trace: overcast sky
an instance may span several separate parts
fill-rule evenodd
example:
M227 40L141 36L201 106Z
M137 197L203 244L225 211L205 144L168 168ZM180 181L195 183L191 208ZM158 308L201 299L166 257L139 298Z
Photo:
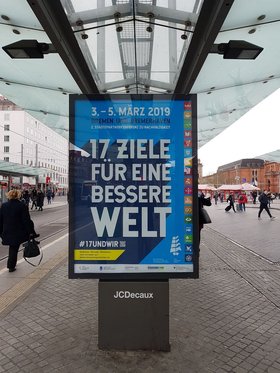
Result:
M280 100L280 88L264 100L253 108L227 129L201 148L198 152L198 156L203 165L203 177L216 172L218 167L225 164L244 158L251 158L280 149L280 112L279 108Z

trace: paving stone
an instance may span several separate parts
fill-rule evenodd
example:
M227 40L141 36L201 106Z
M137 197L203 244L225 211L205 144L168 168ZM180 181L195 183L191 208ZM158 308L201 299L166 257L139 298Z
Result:
M260 259L212 230L204 229L202 238L200 278L196 280L170 280L170 331L171 353L165 353L150 351L100 351L97 345L98 334L97 289L98 282L94 280L68 280L66 264L61 265L8 314L3 317L0 326L0 366L11 370L14 364L15 372L66 373L104 373L143 373L211 373L226 372L243 373L247 372L260 373L279 371L280 362L279 357L280 335L279 321L280 317L280 285L280 272L278 266Z
M269 367L267 371L269 373L279 373L279 369L273 367Z

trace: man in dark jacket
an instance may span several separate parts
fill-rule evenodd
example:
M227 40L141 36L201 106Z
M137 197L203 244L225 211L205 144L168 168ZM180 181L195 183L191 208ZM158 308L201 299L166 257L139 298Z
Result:
M0 236L2 239L2 245L9 245L9 254L7 263L7 267L10 273L11 272L15 271L16 267L18 250L19 250L20 244L26 241L32 237L39 237L34 230L34 224L30 217L30 215L27 206L20 201L21 192L18 190L12 190L7 193L8 202L3 203L0 210Z
M235 203L233 193L230 193L230 194L227 199L227 202L229 202L229 209L226 208L225 211L227 211L227 212L232 208L235 213L236 213L235 207L234 205L234 201Z
M263 210L267 210L266 211L271 219L275 219L276 218L272 216L268 207L269 200L267 195L268 193L268 191L266 190L264 190L259 197L260 207L258 214L258 218L260 221L261 217L260 217Z
M37 206L39 211L43 211L44 199L45 195L42 190L39 189L37 193Z

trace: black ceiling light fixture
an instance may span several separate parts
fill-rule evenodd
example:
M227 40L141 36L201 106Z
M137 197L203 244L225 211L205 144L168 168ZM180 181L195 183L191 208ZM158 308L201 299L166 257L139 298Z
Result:
M153 13L149 12L148 14L147 12L147 16L149 19L149 26L147 26L146 31L150 33L154 32L153 31L153 26L152 28L153 21L155 17L155 15Z
M120 22L119 18L120 20L121 14L118 12L114 14L114 16L116 24L116 32L118 32L118 33L123 31L123 28L121 24L118 22Z
M222 43L213 45L209 53L213 53L222 54L224 59L240 59L244 60L245 59L252 60L256 58L263 50L263 48L245 41L241 40L231 40L227 43Z
M25 59L44 58L44 54L55 53L56 53L56 51L52 44L44 43L40 43L36 40L21 40L3 47L2 48L11 58L18 59Z

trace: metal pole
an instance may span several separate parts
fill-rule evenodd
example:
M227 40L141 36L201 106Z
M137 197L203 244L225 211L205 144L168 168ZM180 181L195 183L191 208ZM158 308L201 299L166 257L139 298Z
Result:
M24 164L23 153L24 147L23 149L23 144L21 144L21 164L23 165ZM20 181L21 187L22 189L23 180L23 176L20 176Z
M97 39L97 48L98 52L97 55L97 68L101 82L104 84L106 80L105 71L105 28L101 27L100 27L98 31L99 33ZM103 0L97 0L97 7L98 9L102 8L101 9L105 7L105 1ZM102 21L97 24L99 26L105 25L105 21Z
M23 144L21 144L21 163L23 166Z
M36 143L35 148L35 167L38 167L38 143Z

